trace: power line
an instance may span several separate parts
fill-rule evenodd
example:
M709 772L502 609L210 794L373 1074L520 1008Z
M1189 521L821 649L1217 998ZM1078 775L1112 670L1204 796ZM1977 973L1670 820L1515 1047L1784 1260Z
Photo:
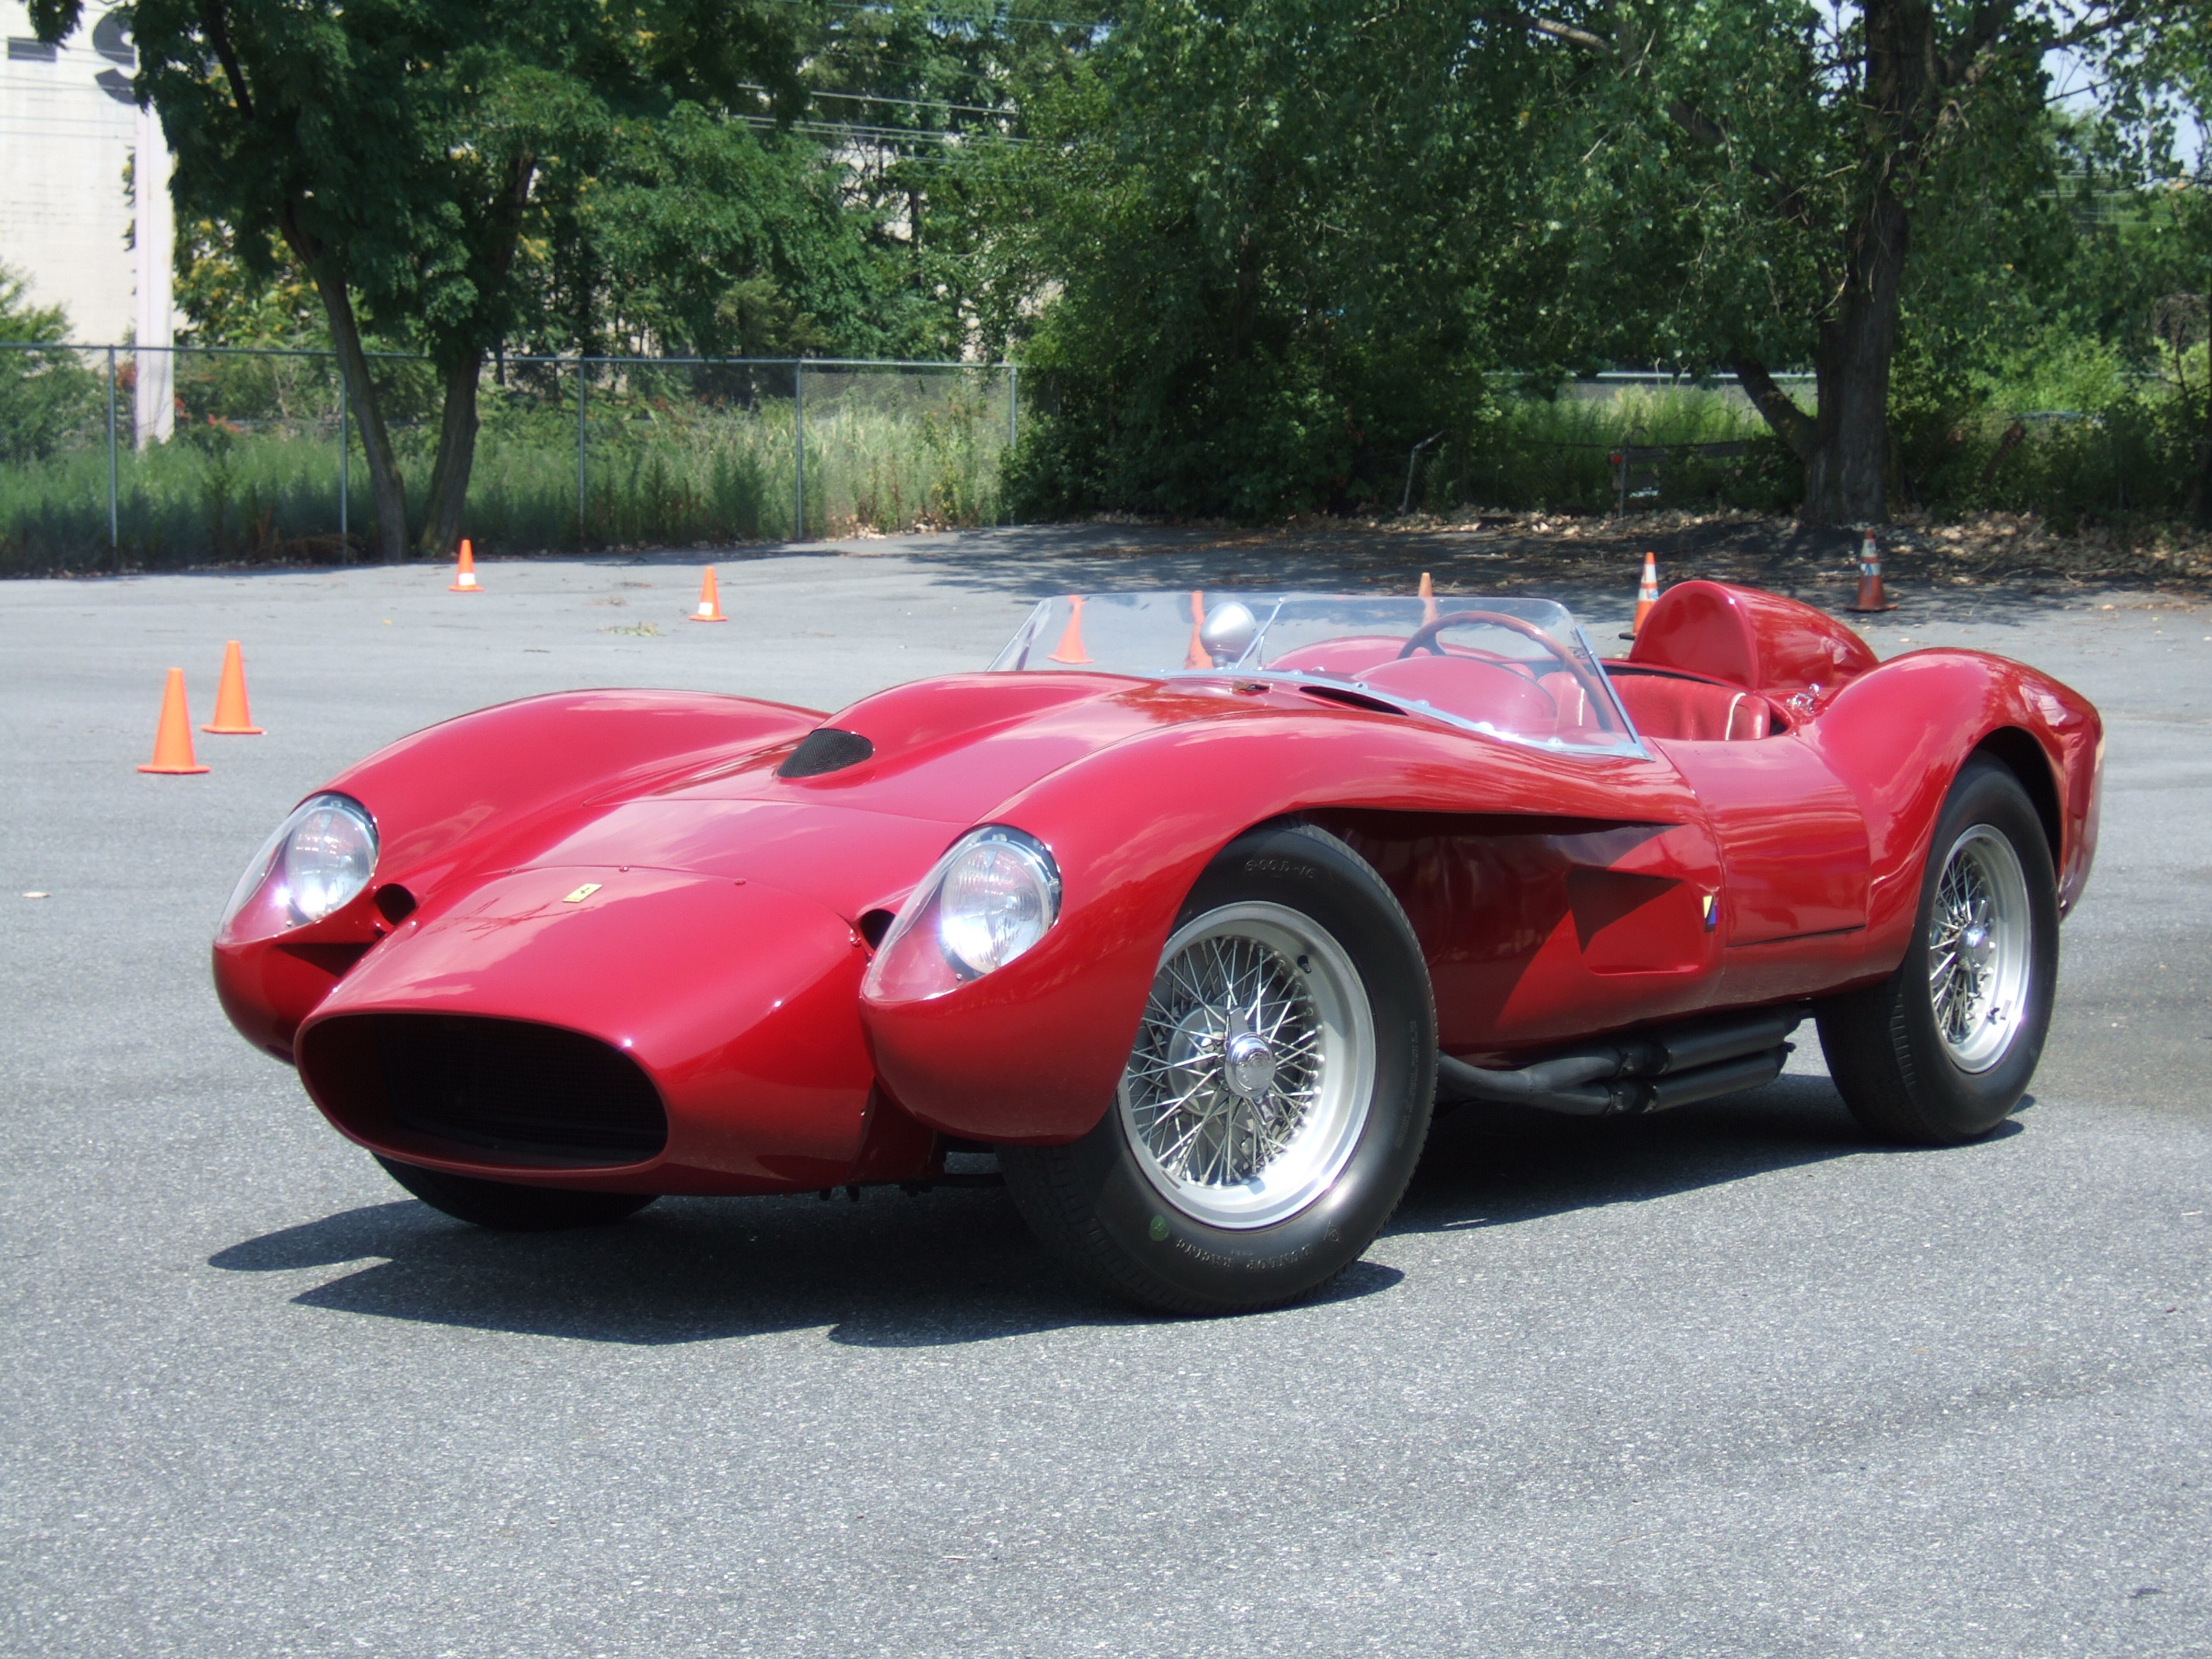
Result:
M1013 107L1006 106L988 106L938 100L915 100L868 94L823 91L811 93L811 97L863 103L878 103L918 108L944 109L996 116L1013 116L1018 113Z
M809 90L809 97L866 103L877 103L918 108L939 108L1009 117L1018 112L1009 106L990 106L960 103L949 100L910 99L876 94L821 90ZM741 89L768 94L773 89L757 83L740 83Z
M839 137L877 143L926 143L957 146L981 136L994 138L1001 144L1024 147L1032 141L995 133L978 134L959 131L937 131L836 122L799 120L784 125L768 116L745 115L738 118L757 131L786 130L817 137Z
M1110 20L1103 17L1080 20L1049 17L1021 13L1011 6L970 13L939 11L921 7L908 9L878 0L779 0L779 3L808 9L823 9L883 17L895 21L915 17L931 23L977 26L1027 23L1053 27L1097 30L1109 27Z

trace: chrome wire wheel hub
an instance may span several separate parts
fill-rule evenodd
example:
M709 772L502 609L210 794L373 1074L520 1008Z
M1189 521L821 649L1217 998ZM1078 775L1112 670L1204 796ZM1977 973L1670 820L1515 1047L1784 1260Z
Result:
M1311 918L1283 906L1255 902L1224 906L1194 919L1168 940L1118 1096L1120 1119L1146 1176L1168 1203L1200 1223L1230 1229L1261 1228L1299 1212L1330 1188L1352 1152L1366 1121L1374 1079L1372 1022L1365 994L1348 955Z
M2030 988L2033 925L2026 879L2016 852L2006 838L1989 825L1971 825L1953 845L1946 858L1929 921L1928 958L1929 992L1937 1033L1954 1065L1970 1073L1990 1070L2007 1054L2020 1026Z

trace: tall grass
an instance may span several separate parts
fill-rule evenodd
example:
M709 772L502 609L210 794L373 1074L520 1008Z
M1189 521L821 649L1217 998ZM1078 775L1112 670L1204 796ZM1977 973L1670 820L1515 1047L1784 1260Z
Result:
M1726 503L1778 512L1789 505L1797 487L1796 465L1742 398L1710 388L1629 386L1612 396L1509 397L1489 407L1482 419L1463 434L1448 435L1417 466L1413 500L1429 512L1445 513L1468 507L1595 514L1613 511L1617 501L1613 456L1630 446L1674 447L1658 466L1655 489L1636 498L1635 506ZM1744 454L1720 458L1699 457L1686 447L1715 443L1743 444Z
M126 430L117 458L117 546L110 550L104 399L51 454L0 461L0 573L365 556L374 544L374 506L356 434L348 465L347 538L339 538L339 447L335 386L315 360L225 359L212 374L179 375L184 410L172 441L134 453ZM513 374L486 387L464 529L483 550L520 552L603 546L696 546L791 538L798 526L794 405L785 367L781 387L689 372L599 369L584 400L581 501L574 374ZM1007 426L1006 376L996 371L878 372L810 369L805 381L805 537L997 523L1001 513L1000 465ZM420 512L435 446L435 413L417 366L398 365L387 393L399 413L392 434L412 511Z
M1891 507L1948 519L1984 509L2038 514L2068 533L2085 524L2170 520L2190 505L2203 405L2186 388L2205 383L2203 350L2162 379L2127 373L2111 358L2037 364L1935 404L1901 396L1892 409ZM1594 514L1613 511L1617 498L1611 456L1628 446L1684 447L1669 453L1632 507L1717 506L1771 513L1792 511L1802 495L1802 466L1740 396L1715 388L1629 388L1613 398L1507 398L1468 433L1443 441L1417 471L1413 501L1439 514L1482 507ZM1690 445L1742 444L1736 456L1699 455Z
M514 368L486 386L465 531L485 551L523 552L594 547L702 546L999 523L1006 517L1006 378L998 370L914 372L810 368L804 374L805 524L797 525L793 388L788 365L685 369L653 366L596 368L582 415L586 458L580 518L574 369ZM56 443L0 449L0 573L366 557L375 544L374 502L356 440L349 467L348 538L339 538L337 389L325 359L180 358L178 435L142 453L128 447L129 392L121 391L124 446L118 455L117 547L109 548L105 384L88 374ZM1893 506L1946 516L1986 508L2041 514L2063 531L2087 521L2173 515L2188 502L2198 428L2181 386L2203 382L2203 348L2167 381L2142 381L2104 360L2049 363L1936 410L1902 399L1893 418ZM1412 504L1439 515L1485 507L1598 514L1617 502L1613 455L1632 444L1669 450L1632 507L1721 506L1785 513L1799 501L1802 470L1740 396L1718 388L1626 388L1613 397L1504 398L1417 458ZM412 510L421 511L436 433L435 386L424 365L398 361L379 367ZM1698 454L1699 444L1741 445L1733 455Z

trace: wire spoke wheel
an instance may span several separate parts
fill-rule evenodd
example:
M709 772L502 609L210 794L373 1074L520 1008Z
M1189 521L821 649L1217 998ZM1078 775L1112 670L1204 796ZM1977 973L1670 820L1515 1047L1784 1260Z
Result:
M1143 1173L1164 1199L1193 1219L1226 1229L1261 1228L1299 1212L1329 1188L1359 1140L1372 1095L1375 1042L1366 994L1349 955L1314 919L1280 904L1254 902L1226 905L1196 916L1168 940L1119 1091L1119 1116Z
M1824 1000L1818 1008L1821 1043L1838 1091L1853 1115L1875 1137L1899 1144L1954 1146L1994 1132L2024 1097L2048 1034L2058 972L2057 849L2019 775L1995 757L1976 756L1962 767L1937 817L1922 872L1915 937L1887 978Z
M1324 1285L1368 1249L1401 1199L1425 1143L1435 1090L1436 1013L1419 943L1391 890L1352 847L1315 824L1281 823L1250 829L1216 854L1181 905L1157 964L1113 1103L1079 1140L999 1148L1012 1198L1046 1248L1099 1286L1142 1306L1182 1314L1219 1314L1285 1304Z
M2021 1012L2031 990L2033 926L2027 883L2018 854L2007 838L1988 824L1972 824L1954 842L1947 856L1929 921L1928 963L1929 994L1939 1037L1954 1064L1966 1073L1984 1072L2002 1060L2021 1026Z

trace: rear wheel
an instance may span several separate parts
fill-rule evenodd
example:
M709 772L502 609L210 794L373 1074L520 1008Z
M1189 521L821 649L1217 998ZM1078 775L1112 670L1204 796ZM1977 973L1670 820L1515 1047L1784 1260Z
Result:
M608 1224L623 1219L653 1202L655 1195L619 1194L529 1186L470 1177L411 1164L377 1155L376 1160L392 1178L418 1200L455 1218L489 1229L523 1231L555 1231Z
M1000 1166L1018 1206L1046 1246L1086 1276L1125 1298L1170 1312L1221 1313L1278 1304L1311 1291L1361 1255L1395 1208L1423 1145L1434 1090L1435 1024L1425 966L1403 911L1371 868L1340 841L1311 827L1272 827L1240 837L1196 884L1165 946L1115 1104L1090 1133L1067 1146L1001 1148Z
M2032 804L2014 774L1993 760L1976 759L1962 770L1945 804L1932 840L1912 942L1895 974L1878 985L1830 1000L1817 1011L1823 1051L1845 1103L1866 1129L1886 1139L1920 1145L1952 1145L1988 1133L2014 1110L2033 1077L2049 1026L2058 964L2057 889L2049 844Z

